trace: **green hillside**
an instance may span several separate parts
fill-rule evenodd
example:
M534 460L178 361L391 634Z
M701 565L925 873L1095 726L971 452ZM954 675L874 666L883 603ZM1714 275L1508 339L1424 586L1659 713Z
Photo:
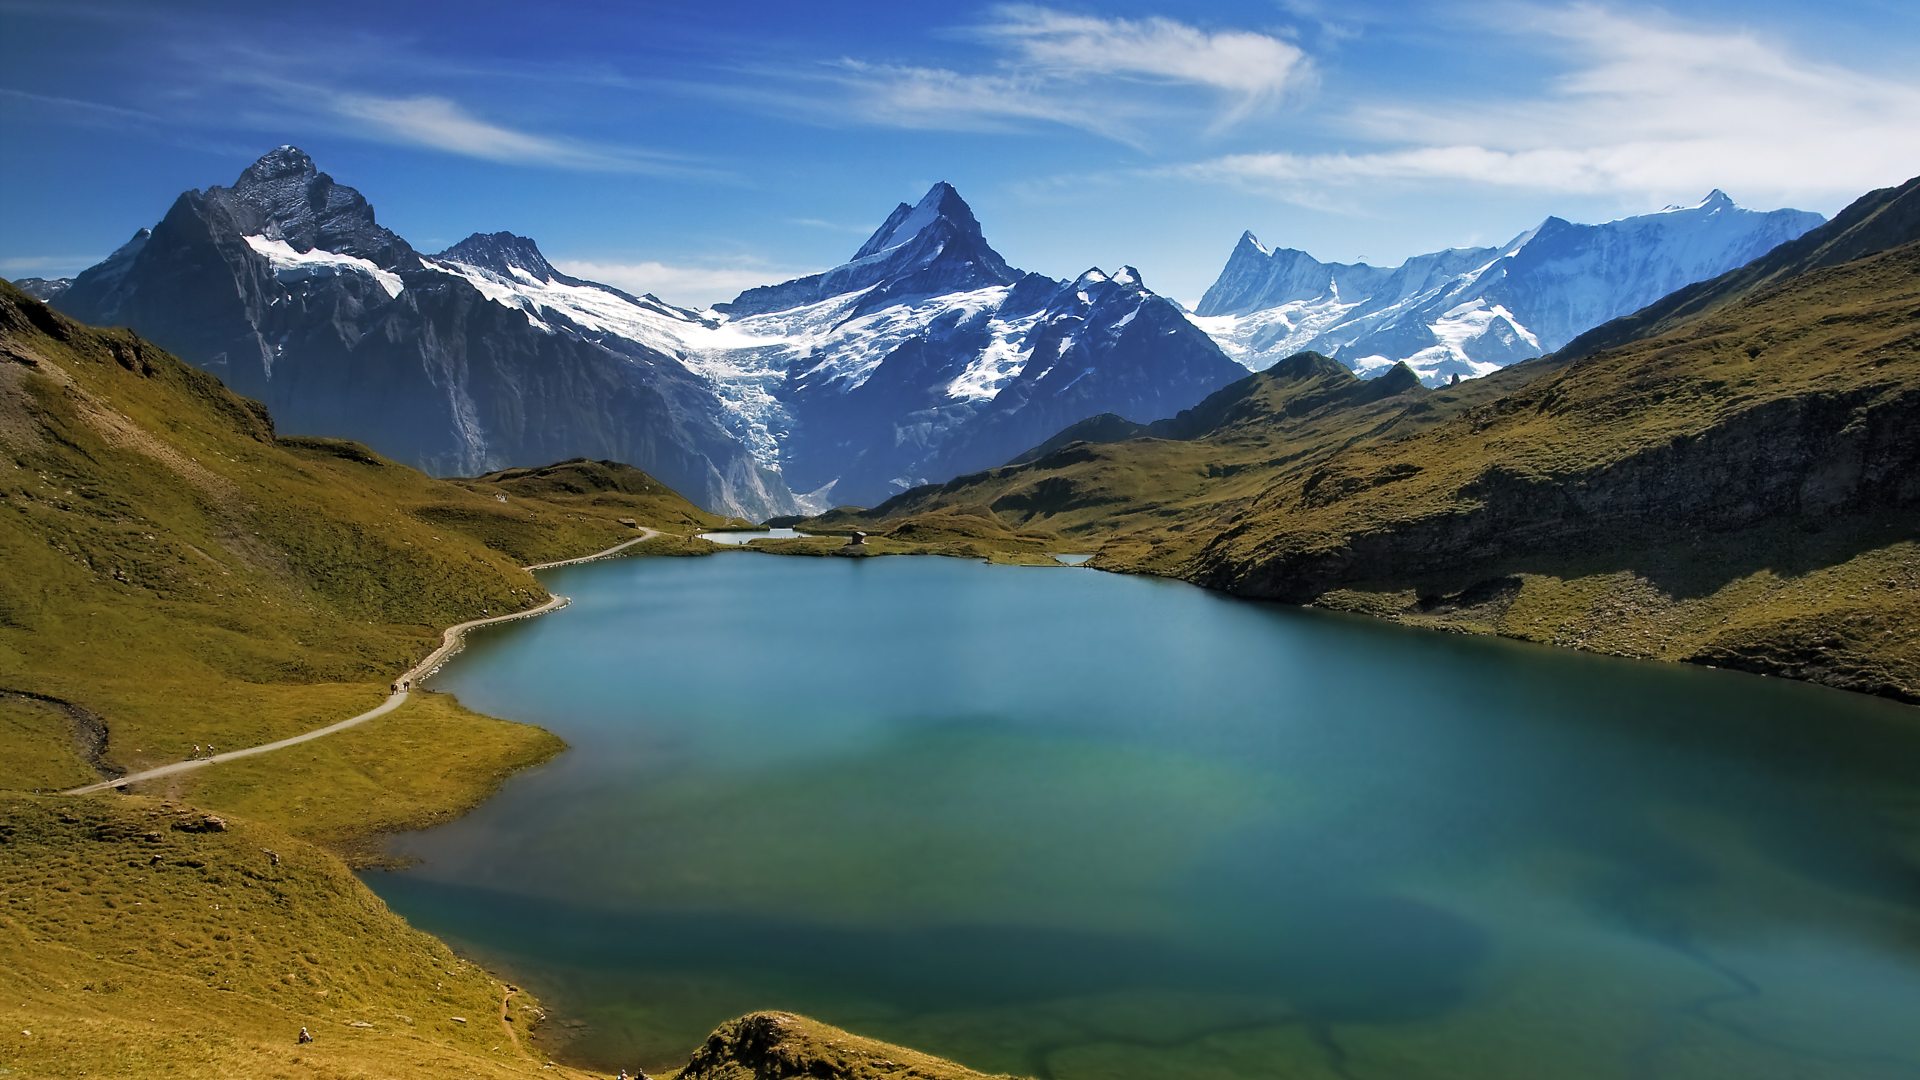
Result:
M130 769L185 757L195 744L235 747L288 735L366 709L383 698L388 681L435 645L445 624L539 604L547 594L520 563L590 553L632 534L623 517L685 530L718 522L636 471L601 463L571 462L529 475L507 474L456 483L437 481L343 441L277 437L262 409L128 333L82 328L9 287L0 289L0 560L0 692L0 786L54 787L95 774L88 752L105 768ZM104 743L80 751L69 714L93 716L104 729Z

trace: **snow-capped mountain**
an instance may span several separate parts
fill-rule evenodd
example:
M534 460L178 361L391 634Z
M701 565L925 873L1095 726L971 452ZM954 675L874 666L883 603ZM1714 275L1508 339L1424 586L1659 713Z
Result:
M782 372L770 414L783 472L796 491L814 492L814 503L874 503L904 488L1000 464L1065 426L1104 411L1142 419L1174 413L1242 374L1215 344L1186 321L1177 305L1149 291L1130 266L1110 276L1094 268L1070 283L1016 270L989 246L971 210L952 187L941 182L914 205L900 204L846 264L820 274L747 292L718 310L735 341L730 352L697 354L692 363Z
M73 279L69 278L48 279L37 277L26 277L12 280L12 284L28 295L44 302L50 301L65 291L72 283Z
M821 273L754 289L702 313L567 276L550 265L528 241L508 236L475 237L424 261L429 270L460 276L493 302L520 312L535 326L563 325L597 340L618 337L667 354L704 379L726 409L726 424L759 464L782 475L802 508L876 502L908 486L998 465L1071 423L1105 411L1146 419L1177 412L1243 373L1173 303L1148 291L1132 267L1109 276L1095 269L1068 283L1015 270L988 245L970 208L950 185L938 183L916 205L900 204L848 262Z
M880 499L904 487L999 464L1071 423L1105 411L1145 420L1179 411L1242 373L1173 303L1149 292L1132 269L1065 282L1015 270L987 244L974 214L951 186L937 183L917 205L900 205L844 266L750 291L712 311L694 311L562 273L529 238L481 233L427 256L381 225L361 193L335 182L298 149L283 146L251 165L233 185L183 193L162 220L77 278L54 302L83 321L128 325L267 404L287 431L349 437L435 473L467 473L587 455L636 464L708 507L753 517Z
M761 467L730 430L731 417L702 376L636 336L561 317L534 320L502 301L524 283L496 285L485 275L523 261L541 273L558 274L538 256L500 236L476 237L437 257L425 258L379 222L361 193L334 181L294 147L280 147L249 166L232 186L184 193L160 221L77 279L54 303L85 322L127 325L268 405L284 431L356 438L391 456L437 473L464 473L585 456L630 462L710 507L755 517L792 510L794 502L777 473ZM600 288L559 275L551 288L602 296Z
M1552 217L1502 247L1455 249L1418 256L1395 268L1321 262L1296 249L1268 249L1250 232L1243 234L1221 275L1199 303L1193 319L1241 363L1255 370L1305 349L1325 353L1366 375L1405 361L1431 384L1479 375L1558 348L1588 329L1639 309L1685 285L1725 273L1824 222L1819 214L1789 209L1761 212L1741 208L1718 189L1697 204L1588 226Z

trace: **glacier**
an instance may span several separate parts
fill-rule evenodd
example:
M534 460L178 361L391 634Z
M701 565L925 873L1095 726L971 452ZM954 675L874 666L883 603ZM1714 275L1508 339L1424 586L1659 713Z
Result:
M1762 212L1742 208L1717 189L1696 203L1587 226L1553 216L1499 247L1453 249L1412 257L1396 268L1322 262L1297 249L1267 247L1246 231L1190 318L1238 362L1255 371L1303 350L1332 356L1364 376L1405 362L1430 385L1487 374L1509 364L1555 350L1590 328L1632 312L1686 285L1732 270L1825 221L1819 214L1789 209Z

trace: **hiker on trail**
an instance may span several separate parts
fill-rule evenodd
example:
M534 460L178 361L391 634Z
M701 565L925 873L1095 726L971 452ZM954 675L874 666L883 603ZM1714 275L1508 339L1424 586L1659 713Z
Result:
M308 1044L313 1042L313 1038L307 1028L303 1026L300 1030L298 1038L298 1043L302 1045Z
M199 759L202 752L200 744L194 744L190 760L191 759Z

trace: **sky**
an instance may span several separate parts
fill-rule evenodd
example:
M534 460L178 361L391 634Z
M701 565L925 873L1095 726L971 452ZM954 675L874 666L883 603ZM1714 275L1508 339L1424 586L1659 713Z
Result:
M694 306L845 261L895 205L946 179L971 203L991 244L1015 266L1059 277L1131 263L1154 290L1191 304L1215 277L1242 232L1325 259L1392 264L1421 251L1503 242L1551 215L1591 222L1693 202L1719 187L1745 206L1835 212L1863 192L1920 175L1920 5L1906 0L1693 0L1680 4L1315 0L911 4L721 0L553 4L337 0L315 5L138 0L0 0L0 277L65 276L83 269L162 216L180 191L229 183L260 153L290 142L371 200L382 222L428 253L479 230L523 233L569 272Z

